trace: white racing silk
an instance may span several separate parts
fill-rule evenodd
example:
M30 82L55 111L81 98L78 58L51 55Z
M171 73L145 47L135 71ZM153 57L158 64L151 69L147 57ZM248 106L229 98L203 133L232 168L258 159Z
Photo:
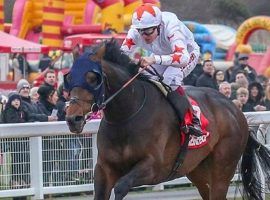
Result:
M151 55L156 59L156 64L152 65L160 74L164 76L164 82L172 87L181 85L183 79L190 74L190 73L195 67L200 54L199 47L195 41L192 32L179 20L175 14L168 12L162 12L162 21L160 27L160 33L156 39L150 44L147 44L137 30L132 28L129 30L127 35L121 47L121 48L127 55L131 55L138 47L142 48L152 53ZM151 78L156 79L156 76Z

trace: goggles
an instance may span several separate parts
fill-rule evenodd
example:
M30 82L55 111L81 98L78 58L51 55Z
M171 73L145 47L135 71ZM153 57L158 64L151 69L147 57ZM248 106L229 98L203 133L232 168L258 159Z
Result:
M157 28L156 26L154 27L147 28L141 29L137 29L137 31L141 34L139 35L144 35L148 36L152 35Z

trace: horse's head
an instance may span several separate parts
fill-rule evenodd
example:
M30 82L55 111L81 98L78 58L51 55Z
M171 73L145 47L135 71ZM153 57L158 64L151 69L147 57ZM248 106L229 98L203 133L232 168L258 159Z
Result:
M90 112L94 105L100 105L103 101L105 97L105 90L106 92L106 97L110 96L124 84L131 76L137 72L139 67L131 62L128 56L122 53L118 45L115 40L112 40L104 43L92 49L94 50L90 53L86 53L77 59L74 63L69 73L64 78L65 87L70 91L70 103L66 111L66 120L71 132L80 133L82 130L85 123L85 115Z
M103 85L102 71L99 56L102 56L99 54L95 54L96 56L94 58L94 53L85 53L76 60L73 65L70 71L64 78L64 82L65 88L70 91L70 101L66 111L66 120L68 125L71 132L78 133L82 132L83 128L85 124L85 115L90 112L93 105L101 103L103 99L104 90ZM93 56L93 60L91 57Z

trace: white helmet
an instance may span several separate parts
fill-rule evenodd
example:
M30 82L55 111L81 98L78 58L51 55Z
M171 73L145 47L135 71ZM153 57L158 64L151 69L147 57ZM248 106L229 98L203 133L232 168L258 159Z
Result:
M143 4L134 11L132 18L132 23L131 27L137 29L142 29L156 26L160 25L162 19L162 15L160 9L157 7L151 4Z

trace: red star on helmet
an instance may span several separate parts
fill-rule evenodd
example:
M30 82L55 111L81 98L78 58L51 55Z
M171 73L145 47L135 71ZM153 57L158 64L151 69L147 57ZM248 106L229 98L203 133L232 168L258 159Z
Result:
M170 57L172 57L172 63L177 62L180 64L181 55L179 54L174 54Z
M176 45L175 44L175 48L173 53L177 53L175 52L179 53L183 53L184 48L180 47Z
M135 44L132 38L126 38L125 43L124 41L124 45L125 45L130 49L134 44L135 46Z
M156 15L154 8L150 5L149 4L145 4L136 9L137 16L138 20L140 20L144 12L148 12L149 13L155 17Z

